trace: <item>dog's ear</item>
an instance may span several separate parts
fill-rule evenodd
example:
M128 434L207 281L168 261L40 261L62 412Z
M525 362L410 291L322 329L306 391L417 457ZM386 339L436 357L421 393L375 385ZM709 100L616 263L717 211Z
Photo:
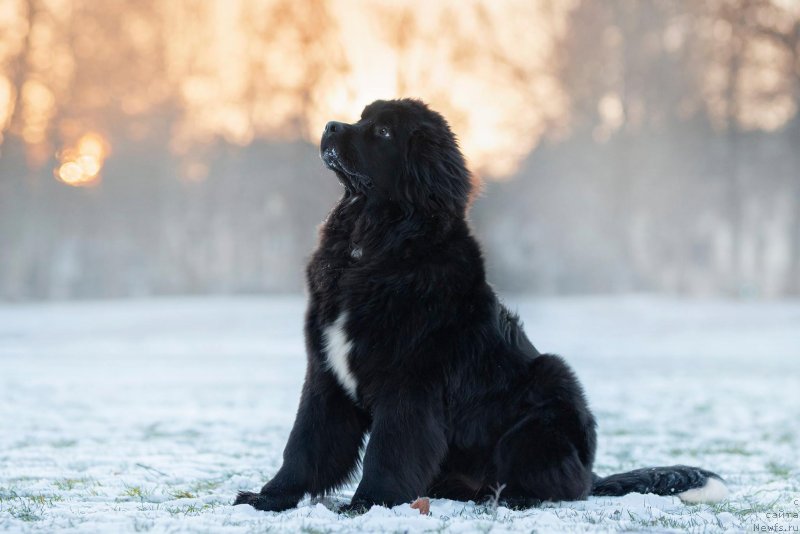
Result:
M463 215L469 200L472 183L464 158L454 137L445 123L444 129L439 125L424 126L413 131L409 139L406 157L406 196L413 204L431 212L446 210L458 215Z

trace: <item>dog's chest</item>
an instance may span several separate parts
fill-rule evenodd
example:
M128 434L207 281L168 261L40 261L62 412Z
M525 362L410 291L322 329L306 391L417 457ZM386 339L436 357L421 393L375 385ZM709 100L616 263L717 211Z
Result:
M325 363L327 367L334 375L339 383L345 391L353 400L357 400L357 381L350 368L349 359L353 344L346 331L347 311L342 311L335 320L323 329L322 338L323 349L325 354Z

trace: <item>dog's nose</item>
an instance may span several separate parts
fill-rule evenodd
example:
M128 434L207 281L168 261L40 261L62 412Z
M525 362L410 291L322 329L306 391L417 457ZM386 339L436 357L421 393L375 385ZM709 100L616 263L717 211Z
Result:
M340 122L335 121L331 121L326 124L324 134L330 134L339 133L344 130L345 124Z

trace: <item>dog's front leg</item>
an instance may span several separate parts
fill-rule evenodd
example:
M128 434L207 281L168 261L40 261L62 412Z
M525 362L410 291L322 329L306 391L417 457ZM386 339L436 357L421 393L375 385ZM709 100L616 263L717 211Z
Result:
M439 471L441 463L447 454L447 442L441 396L437 395L395 390L379 401L374 412L373 424L363 463L363 477L347 510L362 511L375 504L391 506L410 501L422 496Z
M369 424L369 417L354 404L330 373L314 363L307 374L296 419L283 454L283 463L279 471L259 492L240 492L233 504L249 504L258 510L279 511L294 507L305 494L321 495L345 483L357 464L359 451Z

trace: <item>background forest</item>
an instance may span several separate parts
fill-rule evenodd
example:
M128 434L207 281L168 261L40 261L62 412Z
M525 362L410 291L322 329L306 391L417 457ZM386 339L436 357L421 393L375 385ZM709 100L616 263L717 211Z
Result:
M315 244L316 228L340 193L335 177L321 166L316 144L326 120L354 121L371 99L404 96L421 97L450 119L483 192L469 215L486 251L492 283L502 291L546 294L648 292L755 297L800 296L800 2L793 0L665 0L460 2L321 0L117 0L3 0L0 4L0 300L116 297L173 294L296 292L303 288L303 264Z

